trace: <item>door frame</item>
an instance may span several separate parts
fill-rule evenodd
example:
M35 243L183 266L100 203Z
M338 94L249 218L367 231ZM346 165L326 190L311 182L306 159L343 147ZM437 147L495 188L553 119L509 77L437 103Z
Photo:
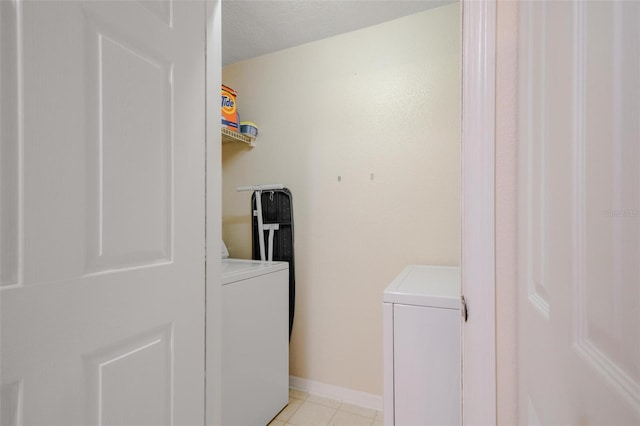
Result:
M461 237L462 292L468 305L468 322L462 324L462 404L463 424L491 425L497 423L496 350L495 219L495 127L496 27L496 0L462 0L462 100L461 199Z
M205 287L205 331L205 364L204 368L205 382L204 394L205 400L204 424L208 426L221 425L221 390L222 386L221 375L222 370L221 349L222 332L221 273L222 210L221 205L222 181L221 158L221 140L219 110L219 98L215 95L220 91L222 69L221 26L221 0L205 0L206 30L206 75L206 86L207 94L205 107L206 113L206 145L205 168L206 172L205 199L205 232L206 236Z
M495 87L496 65L495 39L496 29L496 0L462 0L462 77L461 222L461 256L463 293L469 305L469 320L462 328L462 372L463 424L496 424L497 416L496 390L495 229ZM220 391L219 374L221 365L217 350L220 344L219 291L220 263L208 261L206 265L206 315L207 321L206 334L206 425L220 424L219 407L215 402ZM219 150L219 131L212 114L207 114L207 237L207 259L219 258L219 242L221 237L221 178ZM220 0L207 0L207 87L212 90L219 86L221 80L220 69ZM217 105L208 96L206 109L213 110Z

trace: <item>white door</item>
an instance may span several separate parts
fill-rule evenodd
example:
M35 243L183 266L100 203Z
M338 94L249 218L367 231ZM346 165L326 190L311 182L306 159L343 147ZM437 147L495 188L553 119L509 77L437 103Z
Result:
M520 424L541 425L566 424L577 425L639 425L640 421L640 28L640 3L631 1L589 2L532 2L520 3L519 42L519 214L518 399Z
M37 1L4 0L0 2L1 176L1 412L1 425L136 425L203 424L204 412L204 188L205 21L203 1Z

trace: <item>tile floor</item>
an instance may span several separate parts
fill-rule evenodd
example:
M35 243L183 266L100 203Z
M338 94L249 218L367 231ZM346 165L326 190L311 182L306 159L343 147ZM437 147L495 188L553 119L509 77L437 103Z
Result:
M359 426L363 425L370 426L383 426L383 413L379 411L350 404L296 390L290 388L289 397L289 403L268 426Z

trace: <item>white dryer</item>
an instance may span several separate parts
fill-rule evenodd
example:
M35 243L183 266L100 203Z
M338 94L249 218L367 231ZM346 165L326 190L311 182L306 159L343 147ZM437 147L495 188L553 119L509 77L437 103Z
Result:
M450 267L411 265L405 268L384 291L383 304L384 334L384 423L389 426L430 425L460 425L461 415L461 314L460 310L461 300L460 292L461 276L459 267Z
M222 425L229 426L266 425L288 404L289 365L289 275L287 262L266 262L236 259L222 259L222 396Z

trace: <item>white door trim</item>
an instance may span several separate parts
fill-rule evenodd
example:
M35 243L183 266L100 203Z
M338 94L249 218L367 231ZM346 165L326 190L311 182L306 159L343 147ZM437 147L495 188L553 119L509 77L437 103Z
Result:
M463 293L469 307L469 319L462 328L463 349L462 353L463 363L463 425L477 424L487 425L496 424L496 345L495 322L495 152L495 65L496 4L494 0L463 0L462 25L462 103L462 253L462 283Z
M208 96L206 98L206 196L206 267L205 343L205 422L207 426L221 425L221 405L222 371L221 350L222 344L221 263L220 259L222 235L221 229L222 221L221 199L222 187L220 119L217 112L220 107L218 97L214 96L220 90L222 69L221 60L221 0L205 0L206 10L206 83Z

